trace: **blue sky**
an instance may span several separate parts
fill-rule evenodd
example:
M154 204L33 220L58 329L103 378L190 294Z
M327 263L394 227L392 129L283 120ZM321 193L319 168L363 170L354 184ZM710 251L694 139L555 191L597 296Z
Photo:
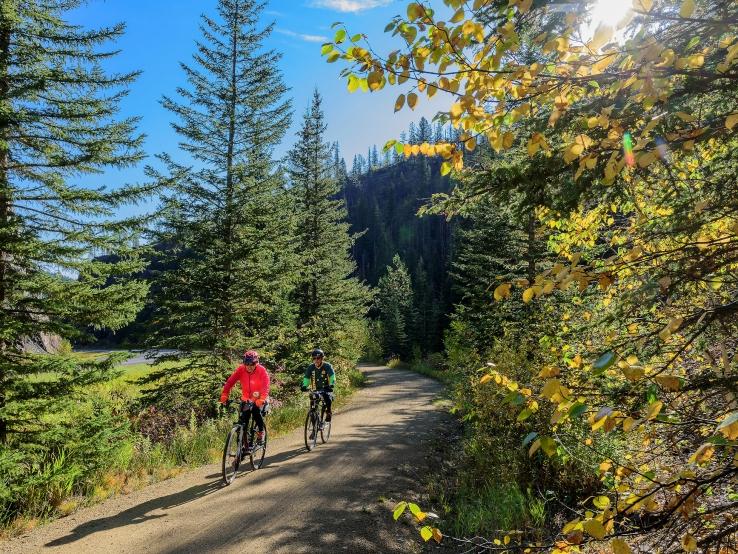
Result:
M345 80L339 78L340 62L329 64L320 55L321 42L334 35L330 25L336 21L343 21L352 32L362 32L368 35L374 47L383 53L400 47L400 40L384 33L383 29L392 16L405 10L406 3L398 0L271 0L263 14L264 23L275 21L275 31L265 45L283 53L280 65L294 102L293 124L276 156L283 156L294 140L294 134L315 86L323 95L328 128L327 140L338 141L349 168L355 153L366 153L368 146L375 144L382 146L386 140L399 137L400 132L423 115L430 118L440 106L436 96L433 105L420 102L414 112L405 109L397 114L393 113L394 100L401 90L391 87L377 93L347 92ZM91 0L70 16L72 22L91 27L98 27L122 21L127 25L126 35L116 44L122 52L106 66L113 71L139 70L143 72L122 105L122 114L142 117L140 128L147 136L145 150L150 155L164 151L176 154L177 138L170 126L171 116L159 104L162 94L173 95L176 86L185 84L179 62L190 62L202 12L212 14L217 0ZM121 182L143 180L142 167L103 176L107 185L115 186Z

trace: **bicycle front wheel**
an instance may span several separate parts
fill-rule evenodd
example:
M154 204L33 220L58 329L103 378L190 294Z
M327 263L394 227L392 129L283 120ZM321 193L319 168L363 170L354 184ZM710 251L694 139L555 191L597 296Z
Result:
M311 409L306 416L304 436L306 449L310 452L317 445L317 439L318 426L317 424L318 420L317 413Z
M250 461L252 469L255 470L259 469L262 467L267 447L268 437L268 431L265 422L264 427L264 435L262 444L254 444L252 447L250 457ZM255 430L254 435L255 437Z
M241 461L242 427L235 424L228 434L226 438L222 461L222 478L226 485L231 484L235 478Z

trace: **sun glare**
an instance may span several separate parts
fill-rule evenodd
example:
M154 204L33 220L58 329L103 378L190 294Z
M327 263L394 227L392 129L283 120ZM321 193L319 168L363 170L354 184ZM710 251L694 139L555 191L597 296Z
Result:
M589 11L589 24L582 30L585 40L589 40L592 38L599 27L612 29L615 40L619 40L622 35L622 30L629 22L633 16L633 12L630 1L624 0L596 0L592 5Z

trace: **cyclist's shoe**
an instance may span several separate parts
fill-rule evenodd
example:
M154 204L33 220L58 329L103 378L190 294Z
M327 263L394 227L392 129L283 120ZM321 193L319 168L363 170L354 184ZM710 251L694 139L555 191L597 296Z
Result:
M264 443L264 439L265 433L262 431L256 433L256 444L261 447Z
M327 411L325 417L325 421L327 422L331 422L331 418L332 414L331 411Z

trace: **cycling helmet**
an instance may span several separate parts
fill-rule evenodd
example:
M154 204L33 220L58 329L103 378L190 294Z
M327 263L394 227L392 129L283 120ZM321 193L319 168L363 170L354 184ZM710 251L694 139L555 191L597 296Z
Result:
M253 350L249 350L244 353L243 359L243 363L246 364L255 364L259 362L259 356L257 352Z
M312 351L311 356L314 358L320 357L320 358L324 357L324 353L320 348L316 348Z

